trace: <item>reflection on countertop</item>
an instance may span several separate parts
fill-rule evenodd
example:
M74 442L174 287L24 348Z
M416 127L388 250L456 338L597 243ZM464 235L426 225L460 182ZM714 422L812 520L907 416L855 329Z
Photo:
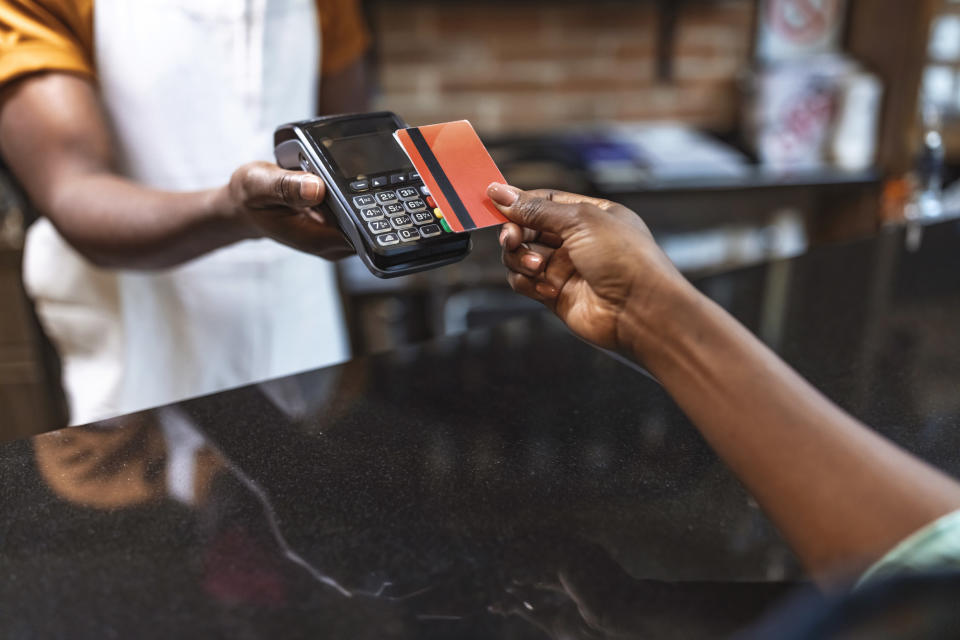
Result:
M0 635L101 636L107 628L120 637L542 638L655 637L723 634L753 619L804 578L794 558L759 510L658 385L641 373L575 339L552 317L539 312L508 323L166 407L8 444L0 448L0 555L6 574L0 586ZM960 473L960 224L928 226L916 251L906 249L903 230L892 230L875 239L701 280L698 285L750 327L831 398L899 443L954 474Z

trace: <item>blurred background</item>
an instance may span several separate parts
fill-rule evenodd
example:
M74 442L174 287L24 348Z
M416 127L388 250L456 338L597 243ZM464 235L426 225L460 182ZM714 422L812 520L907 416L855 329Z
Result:
M677 265L690 277L803 253L812 247L868 236L886 225L940 219L960 212L960 2L949 0L510 0L363 0L374 43L368 58L374 107L395 111L413 125L467 118L474 123L509 182L525 188L553 187L621 201L642 216ZM474 234L474 254L458 265L394 280L377 280L355 259L340 263L340 278L356 355L494 323L536 307L507 289L493 229ZM32 213L10 180L0 175L0 413L9 436L46 430L64 423L56 358L42 336L20 284L20 247Z

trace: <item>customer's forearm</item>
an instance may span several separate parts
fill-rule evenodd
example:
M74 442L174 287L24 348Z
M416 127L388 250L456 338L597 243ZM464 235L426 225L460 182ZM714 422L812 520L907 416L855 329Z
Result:
M634 351L657 376L725 462L753 494L811 571L818 575L864 569L902 539L935 518L960 507L960 485L860 424L821 395L722 309L684 283L663 294L657 309L644 309L629 326Z
M154 269L173 266L248 237L252 237L252 229L232 212L223 188L194 192L168 192L146 188L116 175L104 173L67 178L55 189L51 189L45 201L38 204L68 241L91 261L100 266L117 268Z

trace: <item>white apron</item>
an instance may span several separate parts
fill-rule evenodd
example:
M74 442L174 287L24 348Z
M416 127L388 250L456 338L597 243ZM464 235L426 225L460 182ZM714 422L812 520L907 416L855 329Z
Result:
M332 264L267 240L245 241L165 272L112 271L94 268L70 248L46 219L39 220L29 231L24 260L25 284L63 361L63 377L73 425L340 361L349 355ZM253 160L272 160L272 131L278 124L314 115L319 64L319 28L313 0L96 0L94 19L97 73L104 104L116 136L123 173L143 184L166 190L198 190L225 184L236 167Z

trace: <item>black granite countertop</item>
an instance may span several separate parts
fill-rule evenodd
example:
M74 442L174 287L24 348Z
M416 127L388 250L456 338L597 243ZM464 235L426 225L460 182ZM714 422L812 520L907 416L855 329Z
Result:
M777 533L660 387L643 374L576 340L551 316L535 313L507 324L88 426L58 431L0 447L0 637L458 638L655 637L724 633L755 618L804 576ZM705 279L698 283L836 402L881 432L955 475L960 469L960 224L948 222L926 228L919 248L907 249L903 230L889 231L870 241L818 250L806 256Z

